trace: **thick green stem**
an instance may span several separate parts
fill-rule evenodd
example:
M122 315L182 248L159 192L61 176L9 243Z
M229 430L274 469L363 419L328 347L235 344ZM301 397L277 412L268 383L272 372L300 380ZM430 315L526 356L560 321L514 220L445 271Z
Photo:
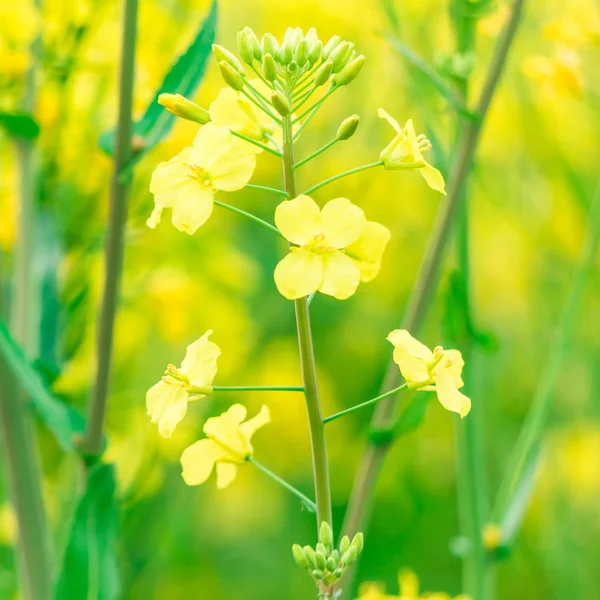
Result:
M321 411L309 311L308 300L304 297L294 301L301 366L308 416L313 462L313 470L317 511L317 528L325 521L332 525L332 516L328 461L324 428ZM291 117L287 116L284 120L284 144L283 163L285 187L290 198L297 197L297 191L294 170L294 160Z
M102 451L103 428L107 406L110 379L114 326L118 302L124 250L124 238L128 207L128 201L130 182L121 180L119 176L121 172L131 158L132 106L137 25L137 0L125 0L124 7L123 35L119 90L119 112L116 135L113 172L111 186L110 212L107 235L105 260L106 270L104 290L98 328L97 363L96 381L89 413L88 425L83 445L84 451L91 457L98 457Z

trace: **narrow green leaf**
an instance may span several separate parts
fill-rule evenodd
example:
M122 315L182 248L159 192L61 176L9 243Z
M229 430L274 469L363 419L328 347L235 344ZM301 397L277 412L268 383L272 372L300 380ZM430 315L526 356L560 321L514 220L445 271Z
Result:
M115 495L116 489L114 464L97 464L89 472L86 489L77 508L71 529L71 533L54 593L54 600L117 600L120 596L120 581L116 549L117 533L117 503Z
M10 137L32 139L36 138L39 134L40 129L38 124L32 115L18 112L11 113L0 111L0 125Z
M53 434L60 445L66 451L74 450L74 436L84 431L85 427L84 419L73 409L63 403L52 394L36 369L28 362L21 349L12 338L5 325L0 321L0 355L24 392L28 395L33 407L43 422Z
M212 45L215 39L215 35L217 15L217 1L213 0L211 8L206 18L188 49L175 61L140 120L133 124L133 133L141 147L133 160L135 164L154 146L162 140L170 131L173 126L176 117L164 109L158 102L159 95L163 93L180 94L187 97L192 96L203 77L208 60L212 53ZM114 129L102 134L99 139L99 145L106 154L112 155L114 143Z

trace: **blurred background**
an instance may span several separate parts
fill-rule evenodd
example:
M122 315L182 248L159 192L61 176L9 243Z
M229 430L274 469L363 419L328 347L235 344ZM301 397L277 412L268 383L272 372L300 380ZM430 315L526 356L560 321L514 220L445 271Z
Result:
M231 487L219 492L212 483L191 489L181 481L179 459L182 450L201 436L204 419L241 400L252 414L266 402L274 421L255 436L256 458L305 492L313 495L306 411L300 394L284 393L217 394L193 406L170 440L161 439L145 414L145 391L160 378L166 364L182 360L186 345L211 328L222 351L216 385L301 384L292 305L278 294L271 276L282 250L268 234L230 213L218 210L193 237L179 232L165 219L154 232L144 225L154 203L147 187L155 164L176 154L193 139L197 125L179 120L171 134L139 162L132 189L110 399L107 459L116 462L120 500L119 549L126 600L312 598L313 582L291 561L291 543L314 543L314 521L289 494L252 468L243 469ZM582 245L588 211L598 175L600 12L596 0L530 0L486 125L468 191L471 200L475 323L486 343L477 348L471 398L485 407L485 438L490 487L495 492L536 386ZM43 40L35 116L41 128L36 142L40 192L32 228L36 248L37 364L57 395L84 413L93 380L96 318L103 277L103 248L112 161L99 149L98 136L115 124L122 8L116 0L46 0L40 12L30 0L0 6L0 109L20 109L31 40L40 32ZM392 133L375 112L380 105L402 122L409 118L434 141L431 162L443 168L451 148L456 117L428 81L409 67L383 36L392 31L434 65L454 47L447 3L441 0L368 2L348 0L282 2L219 0L217 42L234 50L236 33L245 26L282 38L287 26L316 27L322 40L339 33L368 58L358 82L332 96L301 138L297 150L303 157L331 139L340 121L355 112L362 118L357 134L300 172L300 188L342 171L375 160ZM600 597L600 402L600 277L596 260L557 385L536 490L512 555L498 566L498 598L594 599ZM399 325L440 201L417 174L370 170L332 184L314 194L318 202L345 195L393 232L379 276L345 303L319 294L311 308L325 415L376 396L392 349L384 337ZM358 573L359 581L381 581L397 594L396 573L404 566L416 571L424 589L460 593L460 561L449 549L458 532L453 417L432 401L421 425L398 440L388 458L377 491L371 529ZM148 105L176 56L187 48L210 7L206 0L141 0L134 97L136 116ZM37 432L43 465L45 497L57 548L63 546L79 483L77 458L64 454L41 425ZM7 317L19 202L18 149L8 136L0 133L0 314ZM369 408L328 425L335 523L341 523L371 415ZM16 598L14 517L5 496L0 509L0 598ZM502 2L479 24L474 88L480 83L507 8ZM455 256L449 252L444 279L421 339L432 347L440 340L448 274ZM277 200L251 189L228 196L233 204L270 220ZM278 187L282 178L278 159L262 154L252 182ZM223 84L212 59L194 100L207 107Z

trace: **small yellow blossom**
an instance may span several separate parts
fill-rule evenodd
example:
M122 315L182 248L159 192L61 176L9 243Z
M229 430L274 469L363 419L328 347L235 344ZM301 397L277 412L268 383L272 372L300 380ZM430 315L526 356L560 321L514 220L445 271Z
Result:
M471 406L471 400L459 391L464 384L461 378L462 369L464 364L461 353L457 350L445 350L439 346L432 351L413 337L405 330L394 330L386 337L394 346L393 360L398 366L410 389L429 391L436 391L439 401L445 409L460 414L462 419L469 413Z
M396 133L395 137L381 153L380 157L384 164L385 169L394 170L411 169L419 172L431 188L445 194L445 185L441 172L425 161L422 153L431 149L431 144L423 134L417 136L411 118L407 121L404 128L400 127L399 123L383 109L379 107L378 116L388 121Z
M386 594L385 589L382 585L376 583L372 583L368 582L361 585L359 589L359 596L358 600L397 600L399 597Z
M213 209L214 196L217 191L234 191L243 188L251 178L256 164L256 156L250 144L233 136L228 129L209 123L201 127L191 147L186 148L170 161L159 164L152 175L150 190L154 195L155 207L146 225L154 229L160 220L163 208L172 208L172 221L174 226L185 233L192 234L210 217Z
M173 365L169 365L164 375L160 381L148 390L146 397L147 412L153 423L158 423L159 433L164 437L170 437L177 425L185 417L188 402L202 399L212 392L212 383L217 372L217 360L221 353L219 347L208 339L212 333L211 329L201 337L187 347L186 355L179 370Z
M542 56L533 56L526 59L523 64L524 74L540 84L544 92L552 94L569 93L576 96L581 95L583 88L583 76L581 70L581 61L577 51L563 47L557 46L552 57Z
M483 538L484 546L487 550L492 551L496 550L502 542L502 531L500 527L496 524L492 523L485 524L483 531Z
M246 417L246 408L239 404L235 404L218 417L214 417L207 420L203 428L207 438L196 442L185 450L181 456L182 474L185 483L190 486L199 485L207 481L216 465L217 483L217 488L221 489L226 487L235 479L238 466L243 464L252 456L254 451L251 442L252 437L259 428L270 422L270 413L268 407L263 405L259 413L253 418L243 422Z
M284 237L293 244L290 252L276 267L274 277L278 289L283 296L289 299L304 297L316 291L341 299L349 298L356 290L360 281L366 282L372 280L379 270L382 255L390 236L389 230L380 224L367 221L362 210L345 198L339 198L329 201L322 209L308 196L303 195L291 200L285 201L278 206L275 213L275 223Z

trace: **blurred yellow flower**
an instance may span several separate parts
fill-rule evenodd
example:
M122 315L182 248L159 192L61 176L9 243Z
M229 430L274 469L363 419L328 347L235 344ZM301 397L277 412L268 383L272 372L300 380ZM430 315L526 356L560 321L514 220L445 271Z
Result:
M389 595L385 593L385 588L379 584L373 583L365 583L360 586L359 591L359 600L396 600L399 598L397 596Z
M445 350L439 346L432 351L413 337L407 330L394 330L386 337L394 346L393 360L398 366L410 389L429 391L436 391L439 401L445 409L460 414L462 419L469 413L471 406L470 398L458 391L464 384L461 378L462 369L464 364L461 353L457 350Z
M38 33L40 28L41 18L38 10L31 1L22 0L16 3L3 3L0 7L0 61L4 75L16 77L23 75L29 66L31 59L29 47Z
M390 237L390 230L379 224L367 221L362 210L345 198L339 198L329 201L322 209L308 196L303 195L291 200L282 202L275 211L275 223L282 234L293 246L290 252L276 267L274 277L278 289L283 296L289 299L296 299L318 291L342 300L350 297L356 290L360 281L367 282L374 278L378 271L383 252Z
M541 85L542 91L553 94L570 93L577 96L583 92L583 80L580 57L577 51L563 47L557 46L552 57L541 56L533 56L526 59L523 64L524 74Z
M236 477L238 465L244 464L254 453L251 441L254 433L261 427L270 422L270 413L268 407L263 405L259 413L253 418L243 422L246 417L246 408L239 404L235 404L218 417L214 417L207 420L203 428L207 438L196 442L185 450L180 458L183 470L182 475L186 484L191 486L201 484L207 481L216 465L217 483L217 488L222 489L228 486Z
M185 416L188 402L202 399L212 392L212 383L217 372L217 360L221 353L219 347L207 338L213 333L210 329L200 338L187 347L186 355L179 370L173 365L169 365L161 381L148 390L146 397L146 404L148 413L153 423L158 423L159 433L164 437L171 437L172 433L177 425Z
M233 136L228 129L210 123L201 127L191 147L186 148L170 161L159 164L152 175L150 190L154 195L155 207L146 225L154 229L160 220L163 208L172 208L172 221L174 226L185 233L193 234L212 214L215 191L234 191L243 188L251 178L256 164L256 157L251 145Z
M404 128L383 109L379 107L378 116L388 121L396 133L395 137L381 153L380 157L384 164L384 168L391 170L398 170L407 169L416 170L420 173L431 188L445 194L445 184L441 172L425 161L422 153L432 148L424 134L417 136L411 118L407 121Z

